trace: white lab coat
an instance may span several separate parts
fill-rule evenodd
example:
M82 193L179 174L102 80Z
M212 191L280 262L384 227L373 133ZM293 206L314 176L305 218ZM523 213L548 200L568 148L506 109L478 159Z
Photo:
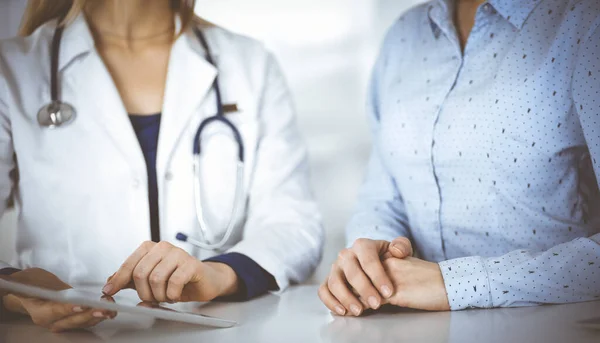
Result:
M78 117L70 125L53 130L39 126L36 116L39 109L50 101L50 44L56 23L46 24L29 37L0 42L0 205L0 213L4 213L8 196L13 190L19 211L16 267L39 267L49 270L71 284L104 282L142 242L150 239L147 177L145 160L118 92L98 53L84 17L80 16L64 30L60 53L59 75L61 98L76 107ZM159 198L161 237L200 258L206 258L219 252L200 251L175 240L177 231L198 237L199 231L194 209L192 155L193 138L201 120L216 113L215 96L211 86L218 73L224 104L237 104L238 111L227 115L241 132L246 152L245 183L246 211L236 219L238 224L225 250L245 254L273 275L281 289L307 278L320 260L324 240L319 213L309 188L306 149L299 135L288 88L273 57L257 41L206 24L204 30L218 69L206 61L205 52L191 29L177 39L172 49L165 93L156 164ZM203 178L201 187L212 235L220 237L229 218L233 202L237 147L224 126L215 125L203 137Z

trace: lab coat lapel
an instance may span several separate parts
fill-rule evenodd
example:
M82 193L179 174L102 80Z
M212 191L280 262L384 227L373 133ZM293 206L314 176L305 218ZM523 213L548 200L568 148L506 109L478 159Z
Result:
M171 54L165 94L163 106L163 110L157 155L157 171L160 175L165 172L164 168L168 165L173 151L179 143L184 131L194 116L207 116L203 111L203 104L213 98L209 95L218 70L205 59L206 54L192 30L189 30L175 42ZM216 48L211 47L211 54L215 59ZM188 153L192 154L192 146L190 142Z
M94 47L94 41L84 16L80 15L70 25L65 28L61 45L61 55L60 66L62 79L64 84L63 89L70 89L73 94L64 100L69 102L71 97L79 102L75 106L80 120L92 120L105 131L112 142L122 153L127 161L135 170L145 168L145 161L121 98L114 82L102 59ZM79 63L72 63L77 59Z

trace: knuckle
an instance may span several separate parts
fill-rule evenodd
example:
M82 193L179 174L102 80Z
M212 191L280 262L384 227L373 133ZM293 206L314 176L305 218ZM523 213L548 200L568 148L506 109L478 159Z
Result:
M369 239L363 238L359 238L354 242L353 247L360 249L362 249L369 245L370 241L371 242Z
M153 272L151 275L150 273L149 282L154 285L158 285L164 283L164 278L162 274L157 272Z
M194 262L195 262L196 259L184 250L180 248L175 248L174 253L175 256L178 260L182 261L187 264Z
M342 284L341 283L339 279L340 278L332 278L334 277L327 279L327 285L329 289L335 289L338 285Z
M134 280L139 281L145 280L147 277L147 275L143 268L136 268L138 269L134 270L133 275Z
M338 255L339 260L342 262L349 260L354 257L354 253L349 249L344 249L340 251Z
M164 241L160 241L159 243L156 243L156 247L161 249L170 248L173 246L168 242Z
M157 243L150 241L144 241L141 245L142 248L150 249Z

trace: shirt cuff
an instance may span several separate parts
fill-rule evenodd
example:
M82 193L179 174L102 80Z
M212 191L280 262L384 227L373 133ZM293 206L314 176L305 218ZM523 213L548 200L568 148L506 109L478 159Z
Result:
M489 308L493 305L489 283L489 278L484 258L475 256L444 261L439 263L444 281L451 310L460 310L468 308Z
M245 255L238 253L227 253L204 260L206 262L214 262L223 263L232 268L237 275L240 281L239 290L235 295L221 298L220 300L231 301L244 301L266 293L269 291L277 288L274 277L253 260Z
M0 262L0 270L3 270L1 269L12 267L11 265L5 262L1 261Z
M6 267L8 268L4 268L0 269L0 275L5 276L11 275L22 270L10 267Z

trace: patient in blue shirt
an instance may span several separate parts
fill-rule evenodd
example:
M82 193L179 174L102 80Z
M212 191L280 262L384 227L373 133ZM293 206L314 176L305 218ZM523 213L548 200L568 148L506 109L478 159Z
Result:
M416 7L396 21L386 37L374 70L368 97L368 115L373 136L373 148L356 210L347 227L347 245L320 291L321 300L335 313L356 316L385 304L429 310L453 310L587 301L600 299L600 137L599 133L600 53L600 2L593 0L570 1L556 0L494 0L484 1L434 0Z

